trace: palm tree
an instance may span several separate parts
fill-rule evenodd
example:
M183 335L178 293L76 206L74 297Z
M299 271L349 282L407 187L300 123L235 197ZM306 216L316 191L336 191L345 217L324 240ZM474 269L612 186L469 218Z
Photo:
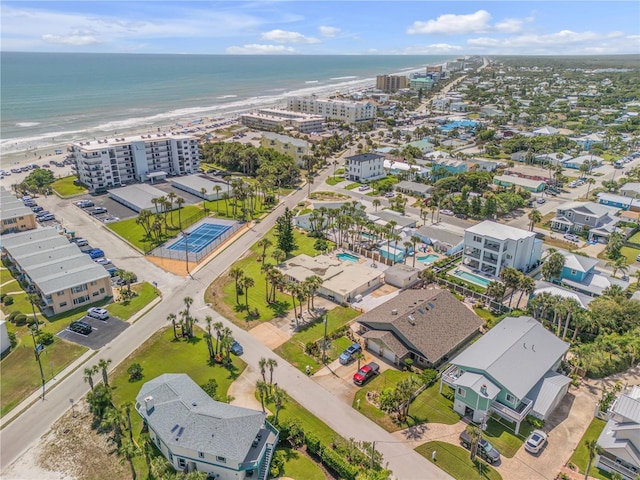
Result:
M126 441L119 446L118 452L122 457L121 462L127 461L130 467L133 480L136 480L137 476L133 460L136 456L138 452L135 444L131 441Z
M236 266L237 267L233 267L230 271L230 275L235 281L235 283L236 303L239 304L239 299L240 281L244 275L243 271L240 267Z
M588 189L586 193L585 197L588 201L589 197L589 193L592 185L596 183L596 180L590 177L590 178L587 179L586 182L588 185Z
M270 373L270 378L269 383L273 385L273 374L274 370L278 365L277 360L272 358L269 358L266 363Z
M278 420L280 409L281 411L282 406L288 402L289 398L288 394L282 389L276 386L275 385L272 395L272 399L274 402L276 410L274 418L274 423L278 425Z
M365 360L365 355L361 352L363 351L359 350L353 356L357 361L357 370L360 370L361 362Z
M100 426L105 429L113 429L113 439L117 446L120 447L122 442L122 427L124 423L124 418L121 411L116 408L112 406L106 409L104 416L102 417L102 421Z
M372 202L373 205L375 209L376 212L377 210L377 208L381 205L381 201L377 198L375 198Z
M535 281L533 278L523 275L520 281L518 288L521 292L520 296L517 303L517 308L519 308L522 297L526 293L528 297L532 295L535 290Z
M105 386L109 386L108 379L108 374L107 370L112 361L111 359L100 359L98 363L98 368L101 370L103 379Z
M83 377L85 382L89 383L90 388L93 392L94 388L93 375L99 372L98 366L94 365L93 367L85 368L84 371L84 377Z
M224 191L221 198L224 200L225 206L225 216L229 217L228 207L228 203L229 197L230 199L229 193L225 192Z
M219 185L215 185L213 188L215 192L216 196L216 211L219 212L219 202L220 196L219 192L220 192L222 188Z
M317 291L323 283L323 279L317 275L313 275L304 279L308 287L308 293L311 300L311 309L315 311L314 299Z
M529 230L533 232L534 225L542 220L543 217L539 210L535 209L528 213L528 218L530 221Z
M177 318L175 314L174 313L170 313L167 317L167 321L170 321L172 324L173 329L174 339L177 339L176 324L176 320Z
M261 403L263 413L264 411L265 413L265 398L268 393L269 389L268 384L264 381L258 380L256 383L256 388L257 388Z
M434 271L431 267L429 267L424 270L420 272L419 276L427 285L433 283L437 279L436 275Z
M567 298L564 302L564 308L567 315L564 328L562 339L564 340L566 337L568 329L572 314L581 308L580 304L573 298Z
M276 265L278 265L282 263L286 257L286 253L283 250L275 248L271 254L272 257L276 263Z
M218 349L222 333L223 327L223 323L219 321L213 324L213 328L216 332L216 344L215 353L217 356L218 352Z
M419 236L413 235L410 239L411 241L414 254L413 255L413 261L412 266L415 267L415 263L417 254L416 249L416 244L420 242L421 240Z
M625 275L629 272L629 267L625 256L621 256L612 261L606 262L606 266L613 270L613 276L615 277L617 272L620 271Z
M206 200L207 191L205 187L200 188L200 192L203 198L203 208L205 212L205 215L207 212L207 207L206 203L207 199Z
M272 244L272 243L268 238L264 238L259 241L258 241L256 245L260 248L262 248L262 254L260 258L263 263L266 257L266 251Z
M598 444L596 439L585 440L585 445L588 451L589 457L587 467L585 473L585 480L589 480L589 474L592 463L595 457L601 452L601 448Z
M28 296L27 296L32 308L33 315L36 332L40 331L39 330L39 323L35 309L35 305L38 305L40 302L40 296L34 293L29 293Z
M267 383L266 382L266 377L267 359L263 357L260 359L258 364L262 378L263 382Z
M206 330L205 339L206 339L209 355L210 360L214 360L214 352L213 348L212 339L211 329L213 320L211 316L207 315L206 317L205 315Z
M183 208L183 204L186 202L184 198L180 197L178 197L176 198L176 202L178 209L179 227L180 231L182 229L181 216L181 209Z
M509 300L509 307L511 307L512 299L514 294L520 283L520 279L522 278L522 273L515 269L516 268L508 267L501 270L500 275L501 280L505 283L506 288L511 289Z
M246 276L245 275L242 279L241 283L244 290L245 296L245 304L248 312L249 308L248 297L248 292L249 288L255 286L255 282L253 278Z
M480 428L476 425L471 424L466 427L465 430L470 437L471 441L470 456L471 462L475 461L479 440L480 440L481 432Z

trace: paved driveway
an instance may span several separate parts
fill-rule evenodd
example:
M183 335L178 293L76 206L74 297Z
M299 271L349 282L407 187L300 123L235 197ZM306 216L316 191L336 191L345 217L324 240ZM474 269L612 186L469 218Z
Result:
M99 320L85 315L81 320L89 324L93 329L91 333L87 335L80 334L67 329L60 331L57 336L66 340L74 342L92 349L97 350L101 348L114 339L130 326L130 324L115 317L110 316L106 321Z

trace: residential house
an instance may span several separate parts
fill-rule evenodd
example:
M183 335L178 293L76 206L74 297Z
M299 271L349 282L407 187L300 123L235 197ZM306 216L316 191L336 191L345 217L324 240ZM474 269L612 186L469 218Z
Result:
M495 105L486 105L481 107L480 112L480 117L485 118L491 118L502 117L506 116L506 113Z
M34 212L23 204L23 202L4 189L0 187L0 203L2 207L0 210L0 234L6 234L20 232L35 229L37 225Z
M261 480L268 479L271 459L279 437L279 431L269 423L264 412L236 406L214 400L186 374L164 374L145 383L137 394L135 407L149 431L150 440L178 472L197 471L207 473L209 478L224 480L240 480L251 477Z
M426 198L430 197L430 193L433 188L431 185L416 182L406 181L402 181L395 185L395 191L403 193L419 198Z
M292 137L285 135L270 132L266 132L262 134L260 142L260 147L270 148L274 149L280 153L288 155L294 159L299 166L304 167L304 157L310 155L310 143L305 140Z
M314 257L305 254L301 254L284 262L276 267L288 280L301 283L307 278L315 275L320 277L323 281L322 286L317 290L317 294L325 297L339 304L344 304L354 301L357 297L375 289L383 284L383 274L376 269L365 266L357 261L343 260L335 256L323 255L318 255Z
M604 142L604 136L597 133L593 133L586 135L576 138L572 139L577 143L579 147L586 151L590 150L591 147L596 144L600 144Z
M561 272L560 278L557 280L560 285L589 296L601 296L604 290L613 285L619 285L624 291L629 285L629 281L614 278L609 275L599 271L595 268L598 263L597 259L574 254L569 252L561 251L565 258L565 262Z
M640 386L635 385L628 393L621 393L611 407L609 420L598 438L597 443L600 449L595 461L596 467L611 473L617 473L627 480L636 480L640 472Z
M345 174L347 179L353 182L368 182L380 179L386 177L386 174L384 170L384 156L370 153L366 153L347 157L346 156L345 167Z
M532 415L543 420L547 419L560 402L568 390L571 380L557 371L570 345L544 328L542 324L531 317L506 317L481 338L453 359L450 366L441 376L441 386L448 385L455 390L454 410L464 416L470 415L474 422L480 423L491 414L495 414L515 424L515 434L519 432L520 425L527 415Z
M528 272L540 263L542 252L542 240L536 238L536 233L487 220L465 230L464 245L462 264L486 274L498 277L502 269L508 267L514 268L523 272Z
M386 159L383 161L383 166L386 173L392 175L407 174L411 176L422 177L428 176L431 170L419 165L411 165L408 163Z
M436 251L448 255L452 255L463 250L464 244L464 231L460 230L456 227L452 225L443 226L442 224L433 224L428 226L424 225L414 230L413 234L419 237L424 244L430 246Z
M603 205L592 202L571 202L561 205L557 210L556 215L551 221L551 229L564 233L566 232L579 233L588 228L590 241L602 241L606 242L611 232L615 230L620 219L614 216L618 212L617 208Z
M2 241L2 249L16 277L27 285L27 290L38 295L43 309L49 314L58 314L113 297L110 274L102 266L97 264L75 244L69 242L56 228L46 227L3 236Z
M436 289L406 290L390 300L358 317L357 322L362 328L366 349L397 365L404 365L406 359L411 359L416 366L423 368L430 368L439 366L478 334L484 321L446 290Z
M580 307L580 308L587 309L590 302L594 300L594 297L589 296L579 292L571 290L560 285L542 280L537 280L535 283L535 289L530 298L546 293L556 297L560 297L566 299L572 299L576 301Z
M461 102L457 101L459 102L451 102L449 106L449 110L452 112L456 112L460 113L467 112L468 110L471 106L471 104L465 102Z
M420 269L412 266L400 263L396 263L384 271L384 277L385 283L401 289L408 288L419 280Z
M499 165L499 162L477 158L472 158L471 160L467 161L468 167L466 168L470 171L474 170L478 171L482 171L493 172L497 170Z
M600 204L609 206L619 208L623 210L629 210L635 212L640 212L640 199L636 199L628 196L619 195L603 192L601 192L596 195Z
M412 228L416 226L418 220L412 217L390 210L379 210L372 213L367 213L367 217L375 224L383 226L393 221L395 225L395 233L399 233L399 231L408 227Z
M417 148L421 151L423 155L430 152L434 151L435 146L432 143L425 139L421 139L423 140L419 140L411 142L403 146L405 147L402 148L409 146L416 148Z
M558 129L550 126L546 126L533 130L533 132L532 132L534 136L549 136L558 134L561 132Z
M528 191L536 193L544 191L546 187L546 182L541 180L536 180L510 175L498 175L493 178L493 183L499 186L508 187L515 186Z
M543 165L564 166L564 162L573 160L573 157L567 154L560 152L555 153L546 153L535 155L534 159L536 163Z
M582 155L572 159L563 160L562 165L566 168L575 169L579 169L581 165L587 162L591 162L592 168L596 168L602 165L604 161L604 158L594 155Z
M432 172L435 177L439 176L444 173L447 174L453 174L462 173L467 171L467 163L463 161L447 158L443 159L434 159L434 164L432 168Z
M452 100L451 98L447 97L443 97L441 98L434 98L431 103L432 103L432 108L433 110L442 111L447 111Z
M523 162L527 161L527 157L529 153L528 151L522 150L524 151L519 151L515 152L510 155L510 160L519 162Z
M640 199L640 182L630 182L625 184L619 188L619 194L625 197L628 197L636 199Z

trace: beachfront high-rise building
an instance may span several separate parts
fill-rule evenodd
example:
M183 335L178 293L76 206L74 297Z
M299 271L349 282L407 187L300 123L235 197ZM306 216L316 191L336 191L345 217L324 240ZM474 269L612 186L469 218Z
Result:
M385 92L389 93L393 93L397 91L408 87L408 78L403 75L380 75L376 77L376 88Z
M241 115L241 123L250 128L254 128L259 130L278 131L285 129L294 129L302 133L316 133L324 130L325 119L321 116L283 110L263 108L254 113L249 113Z
M166 133L157 133L132 137L89 141L73 143L69 150L77 168L78 179L93 192L137 182L143 182L158 176L167 175L180 175L196 173L200 163L200 152L197 139L190 135Z
M309 97L292 97L288 99L288 109L291 111L324 116L324 118L341 121L346 123L353 124L374 120L376 119L377 108L373 103L367 102L357 102L341 100L327 99L319 99L314 96Z

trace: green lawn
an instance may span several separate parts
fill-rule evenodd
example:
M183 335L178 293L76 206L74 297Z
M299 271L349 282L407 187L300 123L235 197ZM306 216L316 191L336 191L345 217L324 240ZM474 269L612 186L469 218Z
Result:
M360 313L349 307L338 306L327 313L327 332L329 334L345 325L351 320L357 317ZM324 334L324 323L319 318L318 321L299 331L292 337L292 339L305 343L318 340L322 338Z
M252 278L256 284L248 290L249 309L253 312L257 309L258 315L249 315L246 308L244 292L238 298L236 303L235 281L230 277L228 272L218 278L207 291L205 298L207 302L216 303L221 299L224 305L220 305L224 313L236 320L237 325L247 328L257 321L263 322L278 317L284 316L292 307L291 297L286 293L276 291L276 302L270 305L266 304L266 288L265 277L261 270L263 263L259 260L263 250L256 243L251 248L251 253L231 266L241 268L245 276ZM314 249L315 239L296 229L294 233L297 249L290 254L290 258L302 253L314 256L320 253ZM265 237L273 243L266 251L266 263L276 264L271 255L276 248L277 243L274 228ZM217 292L217 298L212 297L211 292ZM329 246L333 246L333 242L328 242Z
M439 383L433 385L420 394L410 406L409 415L406 422L400 424L395 422L384 412L367 401L366 393L370 391L381 391L386 388L393 387L399 382L415 374L404 371L386 370L363 387L359 389L354 398L353 407L357 409L357 403L360 399L360 412L367 417L388 431L392 432L407 428L417 424L428 422L443 423L451 425L459 422L459 417L452 409L452 403L439 393Z
M606 425L606 421L594 417L570 459L570 462L577 466L580 472L584 474L588 463L589 457L588 451L586 447L585 442L589 440L597 440ZM589 473L590 477L601 479L611 479L610 475L606 472L594 466L592 466Z
M436 451L436 459L433 463L440 468L456 479L473 480L501 480L502 478L498 472L481 460L477 459L475 464L470 460L468 451L462 447L438 441L432 441L419 446L415 451L432 462L432 452Z
M133 285L131 290L137 294L126 304L122 302L117 302L109 304L106 308L110 313L110 314L123 320L127 320L147 305L158 296L158 292L152 285L145 281L144 283Z
M490 312L489 310L483 308L477 307L479 308L474 308L474 312L483 319L486 325L490 328L495 325L497 321L497 317Z
M108 224L108 228L116 233L137 248L143 251L149 251L152 247L157 245L157 242L153 244L146 239L144 227L136 223L136 217ZM170 212L167 216L168 225L179 227L179 217L182 224L182 228L169 228L169 236L162 239L163 242L202 218L199 214L203 211L196 205L185 205L181 210L179 215L177 209ZM151 223L153 223L153 219L158 215L153 215Z
M629 238L629 240L630 242L640 244L640 231L637 232Z
M349 184L347 186L343 187L348 190L352 190L362 185L361 183L356 183L358 182Z
M298 451L288 448L280 448L279 446L278 451L284 451L285 463L282 474L282 477L286 477L295 480L325 480L326 478L321 468L309 458Z
M78 178L74 175L70 176L64 177L57 180L51 184L51 187L54 191L57 194L61 197L65 198L82 194L87 192L86 187L77 185L73 182Z
M344 177L335 176L337 177L335 177L331 176L326 179L326 183L329 185L333 186L344 181L345 180Z
M13 277L11 274L10 270L6 268L1 268L0 271L0 285L13 279ZM3 286L3 291L5 291L4 287Z
M626 246L621 247L621 253L625 258L626 256L627 264L629 265L633 265L637 262L636 258L637 260L638 255L640 255L640 249L638 249Z
M495 446L502 455L509 458L513 457L522 445L533 429L530 424L526 422L522 422L520 428L518 436L513 433L515 424L510 424L502 418L499 422L492 418L487 422L487 428L482 435Z
M41 378L38 364L35 359L33 342L29 335L23 335L20 344L0 362L0 367L4 374L0 376L0 416L4 416L17 405L41 386ZM54 343L46 347L41 355L41 361L46 382L54 376L63 370L66 366L85 352L87 348L55 337ZM46 327L41 328L48 331Z

